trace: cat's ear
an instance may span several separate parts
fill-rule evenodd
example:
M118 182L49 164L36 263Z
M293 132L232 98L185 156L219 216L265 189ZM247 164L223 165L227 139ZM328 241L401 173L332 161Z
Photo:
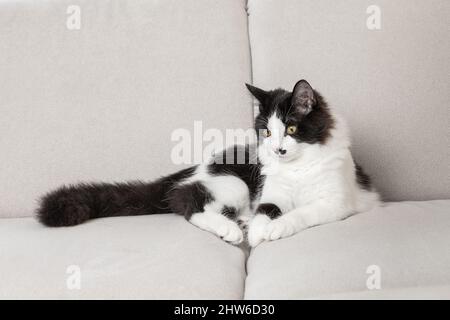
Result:
M299 80L294 87L292 95L291 104L301 112L302 114L307 115L313 108L316 103L315 95L313 89L310 85L306 80Z
M265 91L261 89L246 83L247 84L245 84L247 88L252 94L261 104L265 104L269 96L269 92Z

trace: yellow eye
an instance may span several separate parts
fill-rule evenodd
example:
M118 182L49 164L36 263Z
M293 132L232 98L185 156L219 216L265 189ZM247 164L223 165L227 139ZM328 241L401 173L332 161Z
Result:
M263 135L266 137L270 137L271 135L271 131L269 129L265 129L264 131L263 129Z
M288 126L286 131L288 132L286 133L292 135L293 134L297 131L297 127L294 125L290 125L292 126Z

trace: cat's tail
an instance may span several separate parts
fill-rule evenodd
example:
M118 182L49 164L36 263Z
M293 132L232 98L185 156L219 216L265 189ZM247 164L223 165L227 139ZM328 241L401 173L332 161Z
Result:
M139 182L120 183L110 184L105 183L83 184L64 186L47 194L40 199L40 203L36 213L39 221L45 225L55 227L76 225L91 219L104 217L170 213L171 211L168 198L168 192L174 188L180 181L193 175L196 167L191 167L149 183Z

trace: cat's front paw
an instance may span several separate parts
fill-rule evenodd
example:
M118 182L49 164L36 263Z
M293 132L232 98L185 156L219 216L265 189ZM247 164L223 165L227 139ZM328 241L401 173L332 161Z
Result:
M217 231L218 236L222 238L225 241L230 243L234 245L238 245L242 242L244 238L243 233L238 224L232 221L231 221L219 227Z
M264 239L268 241L278 240L279 239L291 236L295 233L295 227L293 223L287 219L282 216L276 219L271 221L265 228L264 235Z
M258 214L250 221L248 229L248 242L251 247L255 247L260 244L264 240L265 230L266 226L270 223L271 220L267 215L263 214Z

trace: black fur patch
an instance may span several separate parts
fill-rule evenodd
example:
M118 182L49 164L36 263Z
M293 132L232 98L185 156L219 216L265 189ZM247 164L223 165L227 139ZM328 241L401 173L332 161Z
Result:
M232 220L236 220L238 212L237 212L236 208L227 206L223 206L225 207L222 210L222 215L223 215L228 218Z
M264 214L268 216L269 218L274 219L280 216L282 213L278 206L274 205L276 204L268 203L263 203L258 206L256 215L257 214Z
M359 164L355 163L355 170L357 181L360 187L365 190L370 191L372 188L371 180L370 176L365 173L362 168Z
M204 185L200 182L197 182L179 186L175 188L168 193L168 198L170 210L171 212L182 215L188 220L191 218L192 214L203 211L205 205L213 201L214 199L213 197Z
M233 175L241 179L248 187L250 195L250 200L253 201L258 195L261 190L264 180L264 176L261 175L261 166L257 161L256 150L256 146L251 145L241 146L236 145L217 154L208 166L208 172L212 175Z
M122 216L167 213L172 213L166 196L169 191L173 189L177 182L191 176L195 172L195 167L191 167L149 183L137 181L136 182L111 184L101 183L64 186L44 196L40 201L40 205L37 210L37 216L40 222L48 226L70 226L82 223L87 220L101 217Z

